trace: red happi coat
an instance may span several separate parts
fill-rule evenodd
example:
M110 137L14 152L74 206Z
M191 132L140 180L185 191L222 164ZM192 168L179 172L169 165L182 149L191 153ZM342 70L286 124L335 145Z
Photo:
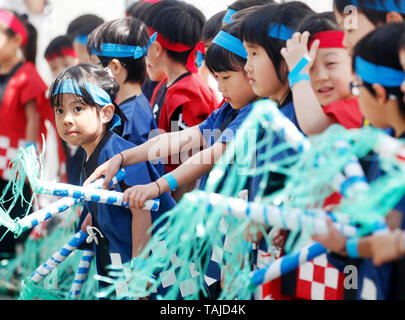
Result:
M5 85L5 89L0 106L0 179L9 180L8 168L10 161L16 156L19 147L25 147L26 141L25 142L26 135L27 119L25 114L24 105L29 102L34 100L36 103L37 111L40 116L40 134L37 141L42 144L42 134L46 136L46 130L45 121L48 120L54 125L54 120L53 111L50 104L49 99L46 98L47 86L40 76L34 64L26 62L22 64ZM62 149L58 148L60 161L64 160Z

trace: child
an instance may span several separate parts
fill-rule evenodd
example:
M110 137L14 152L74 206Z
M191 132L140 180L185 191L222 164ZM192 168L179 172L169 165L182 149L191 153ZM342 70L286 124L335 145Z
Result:
M206 65L214 75L218 82L218 90L222 92L227 101L221 108L215 111L202 124L182 131L165 134L153 139L141 146L122 153L123 157L116 157L95 171L87 182L96 179L100 175L105 176L106 182L123 160L124 165L140 162L153 156L148 150L159 150L163 156L173 155L183 150L184 146L194 148L202 146L206 149L196 154L169 174L148 185L134 187L126 191L124 197L134 207L142 206L145 200L153 198L158 194L169 191L195 180L201 177L200 189L204 188L208 173L225 151L227 146L232 140L237 130L252 108L252 102L258 99L249 85L246 74L243 69L246 58L246 53L241 42L237 37L239 26L235 23L225 26L215 39L206 54ZM211 278L207 283L212 296L216 296L220 277L220 269L210 268L207 275ZM203 159L210 159L204 163Z
M403 22L405 12L402 1L392 0L388 1L372 0L360 0L356 1L350 0L334 0L334 12L337 22L341 29L345 31L345 36L343 44L349 51L351 53L358 41L372 31L377 27L387 23L396 22ZM355 11L352 10L355 5Z
M79 63L78 56L76 52L73 47L73 43L69 37L63 35L57 37L51 41L45 51L44 57L47 61L52 73L53 79L62 71Z
M273 4L262 6L247 15L242 24L241 34L248 56L245 68L254 92L259 96L266 97L277 103L281 112L294 124L300 129L297 118L288 79L288 68L281 54L282 49L298 28L303 19L314 12L304 3L295 1L278 5ZM272 172L263 191L261 187L263 175L253 176L249 192L249 200L258 201L263 194L268 195L282 188L286 177L281 174ZM256 234L253 230L246 235L245 239L258 245L260 250L268 251L266 241L261 233ZM279 143L277 137L272 144L259 149L257 157L266 152L266 148L272 148ZM279 247L283 246L284 238L281 233L276 238L275 244ZM261 132L258 137L260 141L266 138L265 133ZM257 162L258 167L264 164L263 160ZM279 160L284 156L280 154L274 160ZM279 292L276 298L281 298Z
M117 102L128 120L124 127L123 137L135 145L140 145L147 141L152 131L157 131L157 127L150 104L147 100L142 91L142 85L146 78L146 70L145 55L150 45L148 33L144 24L140 21L134 18L125 18L104 23L92 32L89 37L88 46L88 52L97 56L104 68L108 68L120 86L120 89L117 94Z
M40 147L42 140L41 135L47 133L45 124L46 120L52 121L52 115L46 95L47 87L38 72L34 64L35 60L34 55L30 55L33 61L27 60L21 52L35 52L35 44L29 34L26 24L22 18L16 14L5 10L0 10L0 81L1 85L0 96L0 117L1 121L0 132L0 190L4 190L10 177L8 169L10 162L17 153L18 148L33 145ZM0 244L0 252L7 253L13 255L16 241L12 235L7 234L5 239ZM28 210L26 205L20 206L22 201L14 199L16 206L11 212L11 218L21 217ZM25 199L31 199L30 187L26 184L24 195ZM6 229L2 227L0 232L4 233ZM25 238L21 237L19 241Z
M403 139L405 135L405 108L404 95L399 88L404 80L395 80L391 74L402 74L402 79L405 78L399 59L398 40L405 29L402 23L391 23L376 29L361 40L354 49L353 56L353 67L359 80L354 86L360 95L360 106L372 125L378 128L393 127L396 139ZM355 292L356 299L379 299L398 298L398 294L403 297L402 290L398 283L399 276L403 270L392 264L386 264L376 268L370 259L360 259L362 258L371 258L369 238L353 239L348 240L334 228L329 220L329 236L313 237L315 241L322 243L325 247L336 253L329 255L330 262L341 269L350 264L358 267L359 279L358 288ZM367 178L371 181L384 173L379 167L375 155L370 165L367 161L370 157L359 160L364 168L370 168L365 171ZM405 211L403 198L394 209L399 215L403 215ZM401 226L399 221L395 224L389 222L389 214L386 218L389 229L394 230ZM365 290L366 278L367 280L367 287L373 290ZM384 68L385 72L380 72L380 68ZM383 248L387 251L391 248Z
M300 60L310 56L312 61L308 61L308 66L299 73L309 75L306 81L298 81L292 86L293 98L297 117L300 127L306 135L318 134L322 132L332 124L338 123L348 129L359 128L363 125L363 117L358 104L358 99L352 96L350 85L354 78L351 68L351 59L346 49L343 45L344 32L340 30L334 21L333 13L321 13L309 17L299 26L299 32L295 34L291 40L287 41L287 47L281 51L291 73Z
M85 160L82 166L82 180L84 181L97 166L125 150L134 146L114 132L122 133L123 114L114 102L119 86L108 74L108 72L94 65L80 65L71 68L60 74L52 85L50 90L57 128L60 137L71 145L80 146L85 150ZM139 209L129 209L104 204L90 203L85 203L90 214L81 227L84 231L89 224L96 228L98 243L96 249L97 272L101 275L107 275L107 268L114 260L125 264L138 256L147 242L150 236L148 232L152 222L162 213L174 207L175 203L166 192L160 196L160 207L158 212L154 213ZM129 185L136 185L148 183L159 177L153 166L148 161L126 168L128 179L114 188L120 192Z
M204 15L195 7L182 1L172 0L165 0L152 5L148 13L146 21L150 37L157 32L157 39L148 50L148 63L154 68L165 70L166 77L156 88L151 103L159 128L165 132L173 132L196 126L205 120L217 106L216 98L199 74L196 62L196 51L202 51L202 31L205 21ZM179 201L184 193L194 189L195 182L191 181L189 185L179 188L174 194L175 200ZM171 158L166 166L166 171L171 172L182 162L177 159Z
M96 63L88 53L87 50L88 35L95 29L105 21L101 18L92 14L85 14L74 19L69 25L67 31L67 35L72 39L75 51L78 55L79 61L80 64L89 63Z
M151 101L153 94L155 88L166 76L165 72L161 69L154 68L147 62L147 78L142 88L144 94L149 101ZM138 2L134 9L130 11L130 16L131 16L145 23L147 15L148 15L148 11L154 2L159 2L155 1L146 2L142 2ZM147 61L147 56L145 60Z

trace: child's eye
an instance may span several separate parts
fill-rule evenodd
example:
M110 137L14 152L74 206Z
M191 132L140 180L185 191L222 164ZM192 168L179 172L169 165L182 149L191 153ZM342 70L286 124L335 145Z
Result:
M74 110L75 112L79 112L83 110L83 107L79 106L75 107Z
M223 80L228 80L230 77L231 76L223 76Z
M63 112L63 110L61 109L57 109L59 108L55 109L55 114L62 114Z

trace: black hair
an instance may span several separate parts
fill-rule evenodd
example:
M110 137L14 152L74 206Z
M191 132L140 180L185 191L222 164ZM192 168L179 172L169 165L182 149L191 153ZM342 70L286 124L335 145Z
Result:
M228 8L236 11L240 11L247 8L255 6L259 6L269 4L273 4L276 2L273 0L237 0L228 6Z
M87 35L89 34L100 25L104 23L103 19L93 14L86 14L81 16L80 16L75 19L68 24L67 34L72 40L76 38L77 36L82 35Z
M220 30L222 26L222 22L226 13L226 11L224 10L219 12L214 15L209 19L206 22L203 29L203 40L204 42L211 41L217 34Z
M281 54L281 50L286 46L286 41L273 38L268 36L268 32L270 24L281 24L292 30L297 30L300 23L309 15L315 13L310 7L303 3L298 1L291 2L280 4L273 4L261 6L254 11L248 14L243 20L241 28L241 39L244 41L257 44L265 49L275 68L277 76L281 83L286 84L288 73L282 74L281 67L284 60Z
M342 31L335 19L333 12L324 12L322 13L316 13L305 18L299 26L298 31L302 33L308 31L310 34L309 43L315 34L320 32L329 31Z
M127 17L128 16L144 21L145 17L145 11L152 6L152 3L139 1L134 3L126 10Z
M244 71L244 67L246 63L246 59L226 49L219 45L212 43L208 49L205 56L205 60L207 67L211 73L217 72L236 71ZM240 21L236 21L221 28L221 30L238 38L239 36L241 23Z
M53 55L62 56L62 50L68 48L72 48L73 50L73 43L71 39L67 36L66 35L62 35L53 39L48 45L45 51L44 55L47 59Z
M60 92L61 83L66 80L73 80L77 85L78 92L82 93L77 96L78 100L84 104L100 108L103 107L95 103L91 95L84 84L86 82L90 83L99 87L108 93L115 108L115 112L121 119L121 126L114 128L114 132L121 136L123 132L123 125L127 120L123 112L115 102L116 97L120 87L118 83L114 79L109 76L108 72L99 66L90 64L79 64L81 65L71 67L60 73L51 85L49 91L51 99L50 98L52 108L56 108L62 104L62 97L63 93ZM108 130L112 127L112 123L110 122L105 129Z
M87 49L89 54L92 55L92 49L95 49L100 52L103 43L110 43L134 46L147 47L149 39L149 37L146 26L140 21L131 17L106 22L101 25L89 35ZM145 58L143 55L141 58L135 59L133 57L117 58L126 69L128 74L125 82L139 83L142 84L146 81L146 65ZM115 57L98 56L103 66L107 67L110 62Z
M146 22L147 26L152 28L161 34L166 38L174 42L183 44L194 48L202 39L202 33L206 20L202 12L194 6L183 1L175 0L165 0L154 4L148 10L148 14L146 18ZM173 60L186 65L189 55L193 49L185 52L177 52L166 50L169 57Z
M380 24L387 24L387 13L390 11L383 11L366 8L366 4L379 4L384 6L384 0L358 0L358 5L356 6L359 12L362 12L367 18L370 22L376 26ZM346 7L353 5L352 1L348 0L333 0L334 9L342 15L346 13ZM403 0L395 0L399 7L402 1ZM405 14L400 15L405 18Z
M358 42L354 49L352 65L354 71L355 69L355 65L356 57L360 57L370 63L391 68L397 70L403 70L399 58L399 51L400 45L398 40L404 32L405 28L404 24L400 23L390 23L377 28ZM392 95L396 96L398 101L400 112L405 120L405 104L403 100L404 95L401 91L400 86L396 87L384 87L388 95ZM374 96L376 95L371 83L363 82L368 91Z

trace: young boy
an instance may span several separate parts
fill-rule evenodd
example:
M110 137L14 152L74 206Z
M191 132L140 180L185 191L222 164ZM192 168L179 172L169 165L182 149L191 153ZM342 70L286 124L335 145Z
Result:
M202 37L202 32L205 21L203 14L195 7L182 1L168 0L154 4L150 9L146 18L146 23L149 28L149 35L157 34L156 40L150 47L148 51L147 63L153 68L165 70L166 77L155 89L151 102L159 129L168 132L183 130L197 125L204 121L214 110L218 105L217 99L199 74L196 62L196 51L203 48ZM192 183L185 187L177 189L174 194L175 200L179 201L184 193L193 189L196 183ZM173 170L180 164L179 159L170 158L166 169L167 173Z
M52 73L52 75L54 78L62 71L66 69L79 63L78 56L76 52L73 47L73 41L68 37L64 35L57 37L50 42L44 54Z
M104 68L108 68L114 78L120 86L116 99L121 109L124 113L128 121L124 125L124 131L122 137L136 145L140 145L147 141L154 132L157 134L158 128L150 105L142 90L142 85L146 79L146 71L145 54L151 42L149 39L146 26L140 21L134 18L130 17L104 23L96 29L90 34L87 47L89 55L95 54ZM165 174L163 163L157 162L156 167L160 175Z

